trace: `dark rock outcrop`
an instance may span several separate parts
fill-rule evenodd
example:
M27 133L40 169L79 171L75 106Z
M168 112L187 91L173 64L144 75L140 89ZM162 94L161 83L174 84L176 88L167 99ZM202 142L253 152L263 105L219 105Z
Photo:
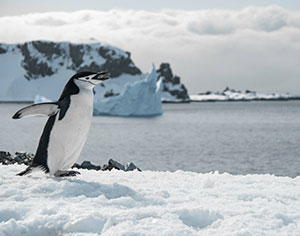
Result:
M0 54L5 54L7 51L5 48L0 47Z
M102 65L102 69L99 71L103 70L108 71L112 74L111 75L112 78L120 76L123 73L134 75L141 74L141 73L140 69L135 66L130 57L132 55L128 52L126 52L126 56L121 56L123 57L116 58L116 53L115 51L105 47L100 47L98 51L99 55L106 59L106 62Z
M24 43L23 45L19 45L19 47L22 53L23 57L22 64L21 62L22 67L26 70L26 74L24 75L27 80L34 79L36 79L40 77L50 76L54 74L54 72L51 67L47 62L40 60L40 58L33 54L31 52L29 48L28 43Z
M113 89L111 89L107 91L104 95L105 98L109 97L116 96L120 95L120 93L114 93Z
M127 171L131 171L135 170L142 171L137 167L132 163L132 162L125 165L122 164L112 159L110 159L107 165L106 163L102 168L103 171L109 170L110 171L113 169Z
M180 77L173 74L172 70L169 63L162 63L157 71L158 75L158 79L162 79L163 84L163 88L162 101L165 102L190 102L190 98L189 97L188 92L184 85L180 83Z
M84 161L80 164L82 165L80 165L76 163L71 167L73 168L81 169L96 170L101 170L101 166L94 165L89 161Z

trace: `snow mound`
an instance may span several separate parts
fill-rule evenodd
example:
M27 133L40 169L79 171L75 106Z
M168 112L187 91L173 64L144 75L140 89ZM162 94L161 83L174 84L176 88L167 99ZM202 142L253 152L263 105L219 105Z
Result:
M266 94L258 93L254 91L247 90L244 92L231 89L227 87L226 89L221 92L211 92L209 91L204 93L200 93L196 95L190 95L191 100L195 102L208 101L242 101L263 100L283 100L296 99L300 99L300 96L294 95L288 94L290 93L282 94L275 93L271 94Z
M157 83L157 74L154 65L150 74L143 80L137 81L133 83L127 84L126 88L120 95L116 96L111 96L105 99L98 99L95 96L94 105L94 115L105 115L128 116L153 116L162 114L161 93L162 88L160 79Z
M299 190L300 178L278 177L270 175L257 175L235 176L227 174L211 173L204 174L179 171L173 173L169 172L136 171L128 172L115 171L107 172L99 172L91 170L80 170L81 176L66 178L53 178L38 172L30 176L22 177L14 175L27 167L23 165L0 165L0 230L0 235L94 235L112 236L131 235L183 235L187 236L210 235L298 235L300 231L300 194Z

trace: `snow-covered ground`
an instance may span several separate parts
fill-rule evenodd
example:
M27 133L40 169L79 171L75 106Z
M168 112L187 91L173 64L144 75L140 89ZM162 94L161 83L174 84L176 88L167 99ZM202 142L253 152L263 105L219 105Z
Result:
M113 236L166 235L178 236L211 235L299 235L300 229L300 178L278 177L270 175L252 175L236 176L227 174L211 173L203 174L179 171L173 172L159 172L143 171L123 172L119 171L103 172L80 170L81 175L69 178L55 178L36 172L32 176L20 177L14 175L26 167L19 165L0 166L0 235L28 235L32 236L49 235L109 235Z

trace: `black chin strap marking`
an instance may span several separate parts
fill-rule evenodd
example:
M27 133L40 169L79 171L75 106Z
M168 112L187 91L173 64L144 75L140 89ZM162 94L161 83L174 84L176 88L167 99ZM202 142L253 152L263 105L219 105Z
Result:
M90 81L86 81L88 82L92 84L93 85L97 85L95 84Z

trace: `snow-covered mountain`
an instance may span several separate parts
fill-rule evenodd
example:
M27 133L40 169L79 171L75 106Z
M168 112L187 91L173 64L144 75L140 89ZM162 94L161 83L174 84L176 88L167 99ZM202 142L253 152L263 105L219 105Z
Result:
M190 102L190 100L187 89L185 87L180 81L180 77L173 74L172 70L169 63L162 63L157 71L158 73L158 78L162 80L163 84L162 99L163 102Z
M99 43L77 44L66 42L34 41L19 44L0 44L0 68L1 72L0 79L0 101L33 101L36 95L44 96L51 100L56 100L60 94L67 80L76 72L85 70L98 71L107 70L111 75L112 79L106 81L95 88L96 96L98 100L120 95L125 91L127 85L135 82L144 80L146 76L133 62L129 53L118 48ZM182 95L178 92L181 88L181 84L178 83L178 79L167 71L171 71L169 66L166 73L162 67L158 70L159 76L164 76L163 80L164 84L163 100L181 101ZM168 77L169 73L172 77Z
M1 74L0 101L33 101L36 94L39 94L52 100L56 100L68 79L77 72L85 70L98 71L106 70L110 72L113 79L109 80L96 90L97 96L105 96L119 93L126 83L138 80L143 76L140 70L135 66L130 57L130 53L117 48L98 43L86 44L75 44L67 42L56 43L47 41L34 41L21 44L0 44L0 64Z
M237 90L231 89L228 87L221 92L213 92L209 91L195 95L190 95L191 100L196 102L209 101L242 101L263 100L283 100L300 99L300 95L292 95L288 93L282 94L276 93L268 94L264 94L253 91L247 90L243 92Z

